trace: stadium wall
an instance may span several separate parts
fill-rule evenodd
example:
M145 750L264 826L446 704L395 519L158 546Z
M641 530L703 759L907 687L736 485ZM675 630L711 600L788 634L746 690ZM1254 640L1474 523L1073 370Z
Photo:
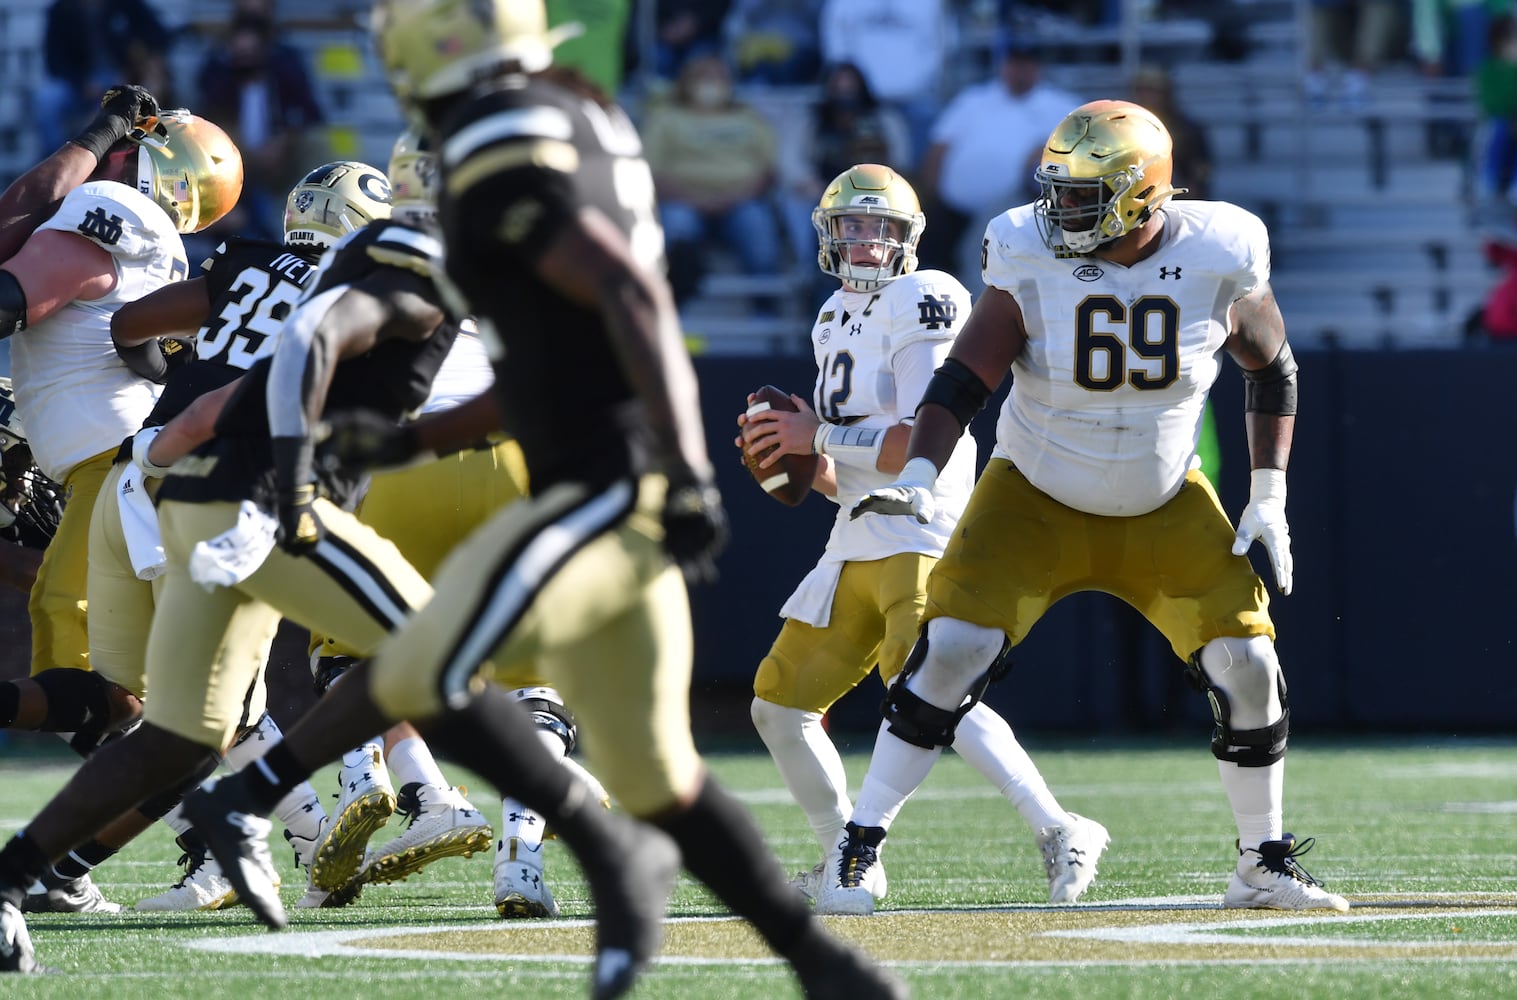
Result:
M1296 731L1510 731L1517 716L1517 674L1514 670L1514 496L1517 492L1517 448L1512 447L1517 350L1300 352L1302 405L1291 464L1288 508L1295 561L1295 592L1271 598ZM750 479L730 444L746 393L766 382L807 395L815 373L808 359L710 357L697 360L710 440L734 531L718 585L695 592L698 691L732 687L734 708L778 628L777 609L822 550L835 508L818 495L791 509L765 496ZM1057 605L1014 654L1014 671L987 698L1017 726L1057 730L1192 731L1210 721L1204 699L1190 690L1168 645L1129 607L1105 594L1074 595ZM1220 494L1234 520L1248 497L1248 465L1242 414L1242 380L1229 362L1213 394L1223 455ZM834 726L873 729L881 689L871 680L834 711ZM989 409L974 424L983 463L993 445L994 417ZM1273 580L1261 545L1252 554L1257 569Z

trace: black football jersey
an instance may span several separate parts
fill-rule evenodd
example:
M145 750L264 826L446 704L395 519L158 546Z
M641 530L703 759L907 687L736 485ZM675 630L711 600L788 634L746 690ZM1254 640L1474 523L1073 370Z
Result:
M217 420L217 437L196 450L196 456L213 460L185 463L186 475L169 475L160 491L159 498L195 501L252 499L271 510L274 503L274 477L266 395L272 355L256 362ZM324 414L363 407L397 419L424 403L437 372L458 333L458 324L449 318L426 341L386 340L362 355L342 361L335 368L325 401ZM435 258L441 247L435 237L396 222L378 221L343 238L324 258L319 274L302 299L310 300L389 268L410 270L430 278L436 271ZM363 474L323 468L322 488L335 502L346 506L354 499ZM429 285L434 303L443 305L435 285Z
M209 305L207 323L196 333L196 358L171 372L155 405L143 423L144 427L164 425L201 395L221 387L243 375L259 358L270 356L285 318L311 281L324 248L309 246L289 246L273 241L228 238L201 264ZM131 442L127 438L117 460L130 456Z
M479 323L495 363L495 385L508 418L507 428L522 446L535 492L567 479L598 484L644 469L647 449L646 419L621 366L599 311L570 301L535 277L531 267L562 226L589 205L600 210L624 232L640 265L659 273L663 268L663 236L657 220L652 178L635 129L625 114L543 77L525 77L474 94L443 125L439 214L445 236L447 276Z

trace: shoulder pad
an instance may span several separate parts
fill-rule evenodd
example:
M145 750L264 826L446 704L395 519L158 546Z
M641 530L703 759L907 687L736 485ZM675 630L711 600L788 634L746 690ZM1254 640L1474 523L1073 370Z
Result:
M165 240L179 237L165 214L155 203L128 186L109 181L92 181L77 187L66 196L55 214L38 228L77 233L89 239L115 256L129 258L144 257L158 251Z

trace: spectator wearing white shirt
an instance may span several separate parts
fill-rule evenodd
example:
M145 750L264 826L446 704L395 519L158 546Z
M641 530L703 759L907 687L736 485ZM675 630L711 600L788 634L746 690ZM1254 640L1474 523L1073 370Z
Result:
M1041 80L1038 56L1030 46L1006 37L997 45L997 74L993 79L966 88L952 99L932 127L931 143L920 163L918 187L936 202L918 254L923 266L962 274L956 251L969 224L999 210L999 206L1027 201L1033 197L1032 178L1045 139L1072 107L1080 104L1082 99Z
M820 37L824 64L852 63L859 68L878 102L897 108L906 119L912 136L911 162L891 163L895 169L909 173L926 149L931 124L941 105L942 70L952 42L952 26L942 0L826 0L821 12Z

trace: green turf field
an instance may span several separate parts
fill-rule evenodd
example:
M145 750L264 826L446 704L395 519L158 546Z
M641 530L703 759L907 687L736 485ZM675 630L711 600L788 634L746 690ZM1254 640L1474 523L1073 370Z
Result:
M1203 734L1191 745L1029 738L1028 746L1066 807L1103 821L1114 837L1092 891L1075 907L1049 908L1037 847L1016 813L950 753L898 820L884 854L891 892L874 918L831 918L828 925L896 966L920 998L1261 998L1517 997L1517 742L1428 739L1327 744L1294 740L1287 775L1287 829L1319 840L1303 864L1355 905L1346 916L1224 912L1217 907L1232 861L1232 823ZM30 923L39 959L60 974L0 982L0 997L96 998L309 997L405 998L506 997L526 999L587 996L589 935L584 887L568 855L552 844L548 875L566 915L558 921L506 926L493 914L488 858L446 860L404 884L371 887L347 910L293 911L289 930L266 934L243 909L179 915L35 916ZM785 969L688 879L680 881L663 956L634 994L642 998L781 1000L800 995ZM809 830L762 753L711 754L714 771L752 807L789 871L814 864L816 852ZM69 774L66 758L14 752L0 750L0 833L16 829ZM176 877L176 847L155 830L96 875L108 895L124 904L161 891ZM287 851L278 850L289 906L304 888ZM496 801L463 774L485 814L497 816ZM856 788L867 761L857 754L847 762ZM335 784L324 771L317 789Z

